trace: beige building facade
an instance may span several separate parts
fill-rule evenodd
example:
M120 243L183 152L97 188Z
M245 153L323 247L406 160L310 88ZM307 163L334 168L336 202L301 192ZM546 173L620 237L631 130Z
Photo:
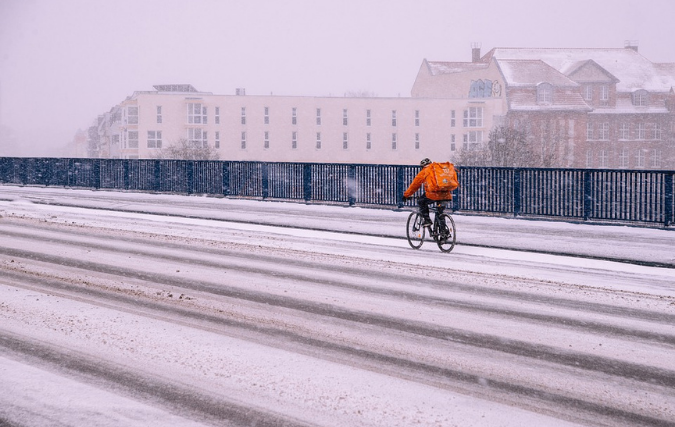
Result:
M137 92L99 118L98 125L99 142L96 156L112 158L158 158L162 149L183 139L198 146L208 145L214 148L221 160L246 161L349 163L374 164L414 164L424 157L450 161L459 151L467 148L468 134L473 141L484 139L496 118L504 115L504 100L498 97L481 100L469 100L465 98L434 98L320 97L221 95L198 91L189 85L155 86L155 91ZM470 116L472 120L464 121L464 115Z

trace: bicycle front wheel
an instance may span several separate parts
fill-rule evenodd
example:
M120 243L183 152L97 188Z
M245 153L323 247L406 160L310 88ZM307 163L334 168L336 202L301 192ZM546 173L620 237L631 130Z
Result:
M425 234L425 230L422 225L423 221L423 217L417 212L412 212L409 216L407 222L407 226L406 230L408 242L412 248L419 249L422 245L424 241Z
M450 215L446 214L442 214L440 220L438 234L436 241L439 248L442 252L450 252L454 248L456 241L456 232L455 225L454 221Z

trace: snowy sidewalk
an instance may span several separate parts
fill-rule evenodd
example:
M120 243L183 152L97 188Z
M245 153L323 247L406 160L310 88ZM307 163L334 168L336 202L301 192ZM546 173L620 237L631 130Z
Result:
M300 203L193 196L82 190L54 188L8 186L4 185L0 187L0 209L4 209L8 203L26 202L91 208L240 222L400 238L405 238L405 224L410 211L322 205L308 205ZM554 221L468 215L455 212L458 245L481 246L622 261L671 268L675 268L675 229L644 228L632 226L583 224Z

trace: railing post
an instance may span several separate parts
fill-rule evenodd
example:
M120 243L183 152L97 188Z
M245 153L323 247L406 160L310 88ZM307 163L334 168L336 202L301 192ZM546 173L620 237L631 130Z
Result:
M71 187L72 176L74 175L74 160L70 157L67 161L66 170L66 181L64 186L67 187Z
M461 169L462 168L455 165L459 186L453 193L452 206L452 211L454 212L458 210L459 210L461 198L462 178L462 174Z
M354 206L356 199L356 168L354 164L350 164L348 167L347 176L347 180L348 200L349 206Z
M95 189L100 189L101 185L101 163L100 165L101 160L99 159L94 159L93 162L93 174L94 182L93 184Z
M153 187L154 191L159 192L161 191L161 160L156 160L154 161L153 170L153 180L154 178Z
M396 202L398 209L402 208L404 204L402 200L405 191L404 174L404 167L400 165L396 167L396 193L395 191L396 198Z
M592 191L591 172L586 170L583 174L583 181L584 189L583 187L584 194L583 198L584 220L588 220L591 216L592 212L592 204L593 202Z
M665 213L664 224L665 226L669 226L674 215L673 208L674 198L673 191L673 181L675 178L675 173L671 172L665 174L664 178L665 182L665 204L664 215Z
M223 161L222 164L222 191L224 196L228 196L230 193L230 166L229 162Z
M125 190L129 190L130 186L130 161L126 158L123 162L123 168L124 188Z
M261 163L261 167L262 187L262 198L266 200L269 196L269 170L268 163Z
M513 170L513 213L515 218L520 214L522 203L521 196L522 198L521 191L521 169L517 168Z
M21 158L21 165L19 173L20 181L22 185L26 185L27 183L28 171L28 160L27 158L23 158L22 160Z
M311 201L312 191L312 169L311 164L303 164L303 193L305 202L308 203Z
M192 160L190 161L186 161L186 178L187 194L192 194L193 190L194 182L194 162L196 162Z

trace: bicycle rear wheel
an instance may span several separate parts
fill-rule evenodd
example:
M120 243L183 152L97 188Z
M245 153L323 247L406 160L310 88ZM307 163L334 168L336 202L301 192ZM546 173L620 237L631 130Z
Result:
M412 212L408 217L406 230L408 242L412 248L419 249L422 245L424 241L425 234L425 230L422 225L423 221L423 217L417 212Z
M454 248L456 241L456 232L455 225L454 221L450 215L446 214L441 214L440 220L438 234L436 241L439 248L442 252L450 252Z

